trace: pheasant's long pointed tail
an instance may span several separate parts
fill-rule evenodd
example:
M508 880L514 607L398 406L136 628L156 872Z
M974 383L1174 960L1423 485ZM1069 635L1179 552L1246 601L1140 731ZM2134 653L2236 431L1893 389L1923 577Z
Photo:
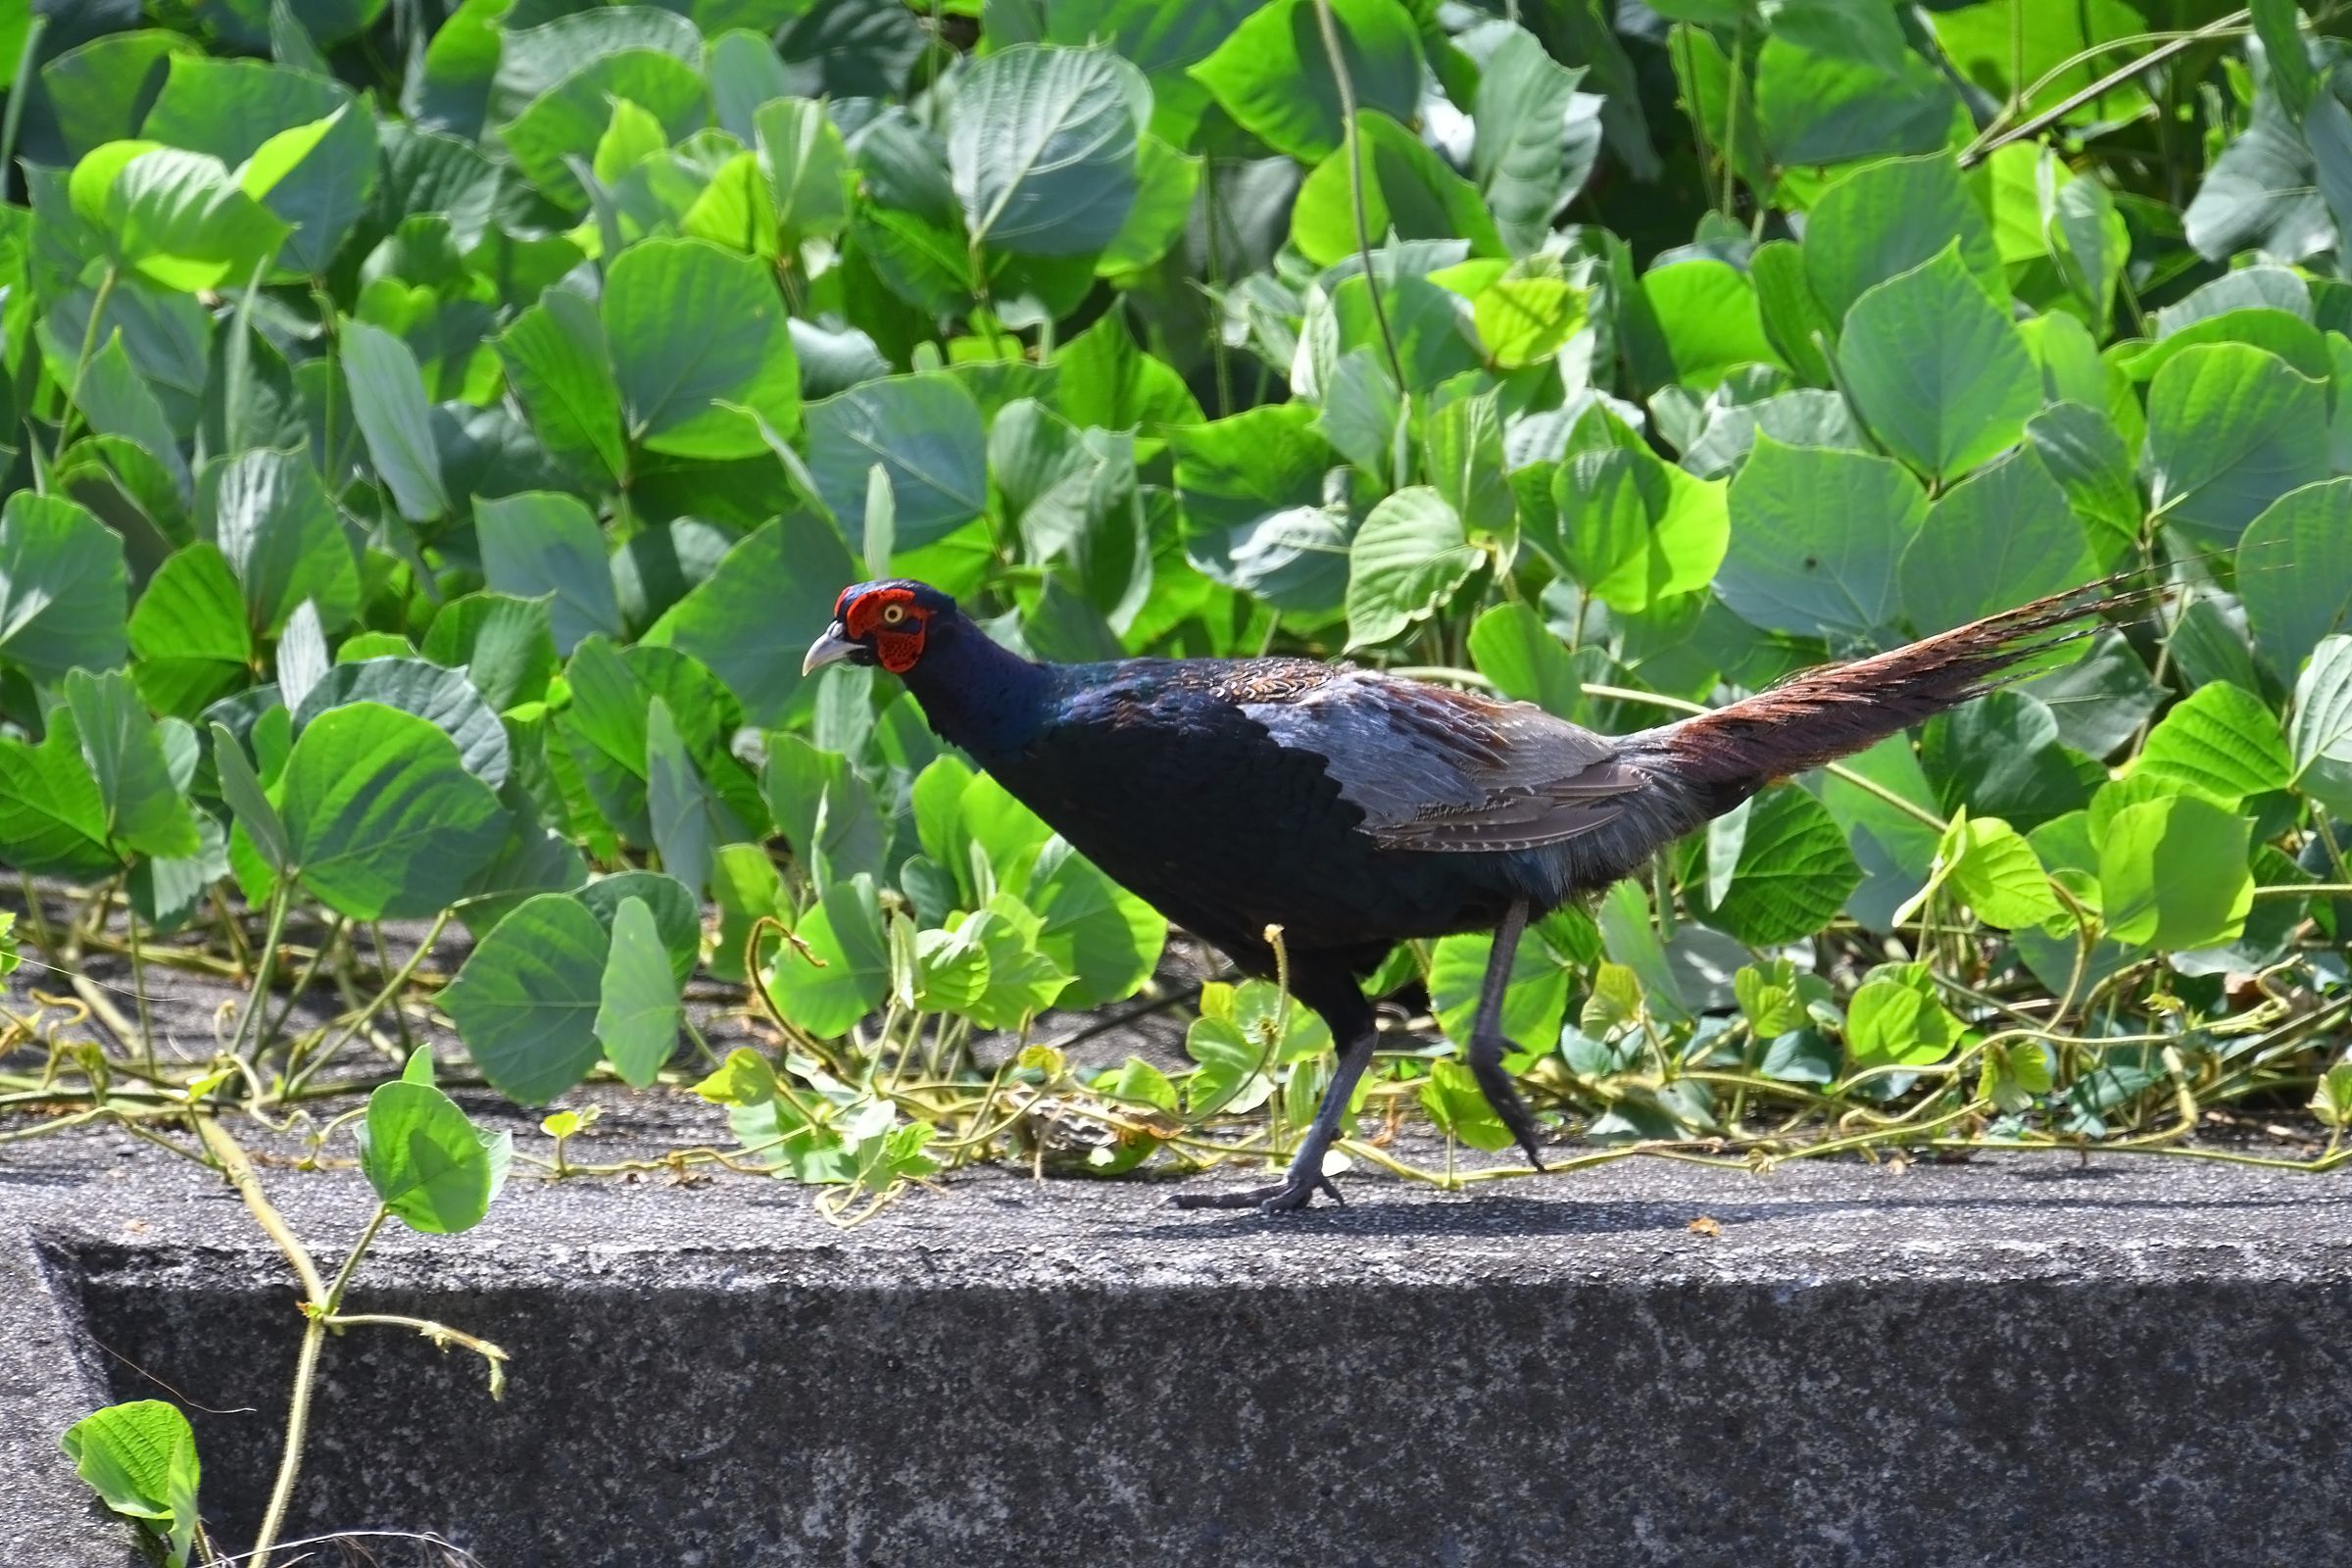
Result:
M1768 781L1835 761L2020 677L2023 662L2093 631L2092 618L2111 609L2144 601L2150 591L2119 590L2125 578L2112 578L2078 587L1862 661L1811 669L1743 701L1653 731L1646 738L1669 756L1676 775L1694 784L1733 790L1741 798Z

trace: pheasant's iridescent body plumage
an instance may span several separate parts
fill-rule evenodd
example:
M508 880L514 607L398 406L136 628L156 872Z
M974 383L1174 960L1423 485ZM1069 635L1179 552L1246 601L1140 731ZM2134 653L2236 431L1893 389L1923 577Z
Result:
M2063 595L1852 664L1823 667L1723 710L1629 736L1603 737L1532 707L1307 659L1137 660L1064 665L1035 663L998 646L936 589L898 580L846 589L832 629L809 651L809 667L845 657L901 674L932 724L1111 877L1258 976L1275 973L1265 927L1281 926L1294 995L1325 1017L1342 1049L1341 1070L1286 1183L1246 1199L1290 1208L1332 1187L1320 1166L1351 1086L1372 1053L1373 1012L1358 984L1400 940L1483 929L1499 933L1467 1056L1485 1091L1535 1160L1537 1128L1500 1068L1499 1000L1524 921L1629 874L1660 849L1782 776L1836 760L1969 699L2101 604L2094 595Z

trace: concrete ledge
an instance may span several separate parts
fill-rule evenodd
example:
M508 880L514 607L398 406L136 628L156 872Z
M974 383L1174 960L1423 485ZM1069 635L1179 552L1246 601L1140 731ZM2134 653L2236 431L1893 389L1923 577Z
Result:
M433 1531L489 1565L1343 1564L2131 1564L2340 1560L2352 1489L2352 1184L2169 1161L1982 1160L1964 1167L1792 1167L1764 1180L1642 1162L1454 1199L1358 1180L1354 1205L1287 1223L1167 1210L1164 1187L969 1176L845 1234L780 1183L514 1185L483 1228L457 1240L389 1233L356 1284L353 1308L438 1316L514 1353L509 1398L490 1403L476 1363L392 1330L354 1331L329 1346L293 1532ZM207 1517L230 1544L250 1536L273 1466L298 1325L289 1274L226 1190L168 1155L60 1141L26 1146L0 1168L0 1257L37 1233L55 1300L8 1276L0 1347L16 1347L27 1321L72 1324L121 1357L9 1353L9 1431L30 1454L91 1401L93 1370L121 1396L179 1396L200 1433ZM62 1462L21 1475L8 1440L7 1563L122 1562ZM330 1260L368 1212L357 1174L264 1173L290 1221ZM443 1557L379 1540L384 1564Z

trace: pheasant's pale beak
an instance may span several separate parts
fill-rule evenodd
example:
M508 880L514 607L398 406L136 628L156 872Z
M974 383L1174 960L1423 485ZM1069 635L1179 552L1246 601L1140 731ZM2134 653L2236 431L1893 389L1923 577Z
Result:
M846 660L860 650L860 645L846 636L839 621L835 621L811 644L805 657L801 672L806 676L825 665Z

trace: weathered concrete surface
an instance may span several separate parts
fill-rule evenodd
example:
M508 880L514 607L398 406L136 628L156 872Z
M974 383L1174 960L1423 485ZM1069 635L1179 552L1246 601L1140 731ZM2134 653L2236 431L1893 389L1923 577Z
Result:
M58 1444L60 1433L110 1397L105 1385L79 1359L88 1343L79 1333L70 1282L65 1292L53 1289L47 1263L28 1229L0 1226L0 1564L54 1564L61 1568L115 1568L128 1557L129 1532L82 1504L86 1492ZM0 1186L19 1174L0 1166Z
M351 1308L429 1315L499 1342L514 1355L508 1398L489 1402L477 1363L392 1329L356 1330L329 1346L293 1529L434 1532L491 1568L660 1564L1646 1564L2095 1565L2343 1560L2352 1492L2352 1182L2118 1158L1980 1161L1962 1168L1791 1167L1765 1179L1642 1162L1452 1199L1358 1179L1352 1207L1278 1222L1167 1210L1164 1187L966 1176L842 1233L780 1183L514 1184L488 1223L463 1239L388 1234L360 1275ZM206 1515L227 1543L250 1536L274 1459L298 1326L289 1275L225 1188L169 1155L48 1140L9 1151L0 1181L0 1238L36 1230L66 1308L118 1357L33 1355L28 1451L50 1441L99 1372L119 1396L179 1396L204 1448ZM368 1210L357 1174L263 1172L283 1210L330 1267ZM86 1504L51 1465L0 1561L79 1564ZM443 1561L372 1540L379 1562Z

